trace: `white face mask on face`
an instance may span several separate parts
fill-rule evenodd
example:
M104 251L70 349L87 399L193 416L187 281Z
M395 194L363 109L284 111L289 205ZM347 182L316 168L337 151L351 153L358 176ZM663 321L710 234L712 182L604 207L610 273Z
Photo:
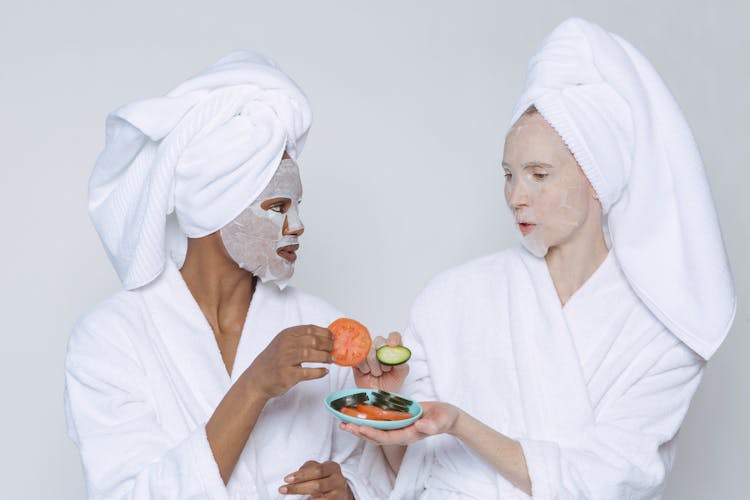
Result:
M505 196L523 236L522 245L537 257L544 257L550 248L566 241L574 235L577 229L583 225L591 210L601 210L594 204L593 189L572 155L554 129L537 113L522 115L511 129L506 139L503 163L506 179Z
M264 282L274 282L280 289L284 288L293 274L296 251L299 246L298 238L304 232L304 227L299 217L299 205L302 194L302 186L297 164L292 159L283 159L269 184L253 203L220 231L224 245L232 259L242 268L250 272Z

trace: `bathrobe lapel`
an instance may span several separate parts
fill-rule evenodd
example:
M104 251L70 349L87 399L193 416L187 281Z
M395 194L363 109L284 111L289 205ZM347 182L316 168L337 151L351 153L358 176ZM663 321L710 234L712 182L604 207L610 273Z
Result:
M167 265L163 277L150 285L144 290L147 306L155 328L152 340L161 362L170 378L170 383L178 397L190 427L205 423L228 390L231 382L222 359L213 331L196 303L176 266L170 261Z
M519 265L508 266L509 306L509 331L512 341L525 424L530 438L564 441L593 420L593 415L585 381L571 331L565 319L563 311L544 259L540 259L520 250L514 257L520 260Z

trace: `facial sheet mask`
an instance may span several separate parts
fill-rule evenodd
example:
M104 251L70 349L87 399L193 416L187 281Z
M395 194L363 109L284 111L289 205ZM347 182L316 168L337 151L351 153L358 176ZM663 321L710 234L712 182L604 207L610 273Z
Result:
M279 255L278 250L291 245L299 245L298 236L293 233L300 233L304 228L299 216L299 204L302 194L302 186L297 164L292 159L284 159L266 188L246 209L220 231L221 238L230 256L242 268L250 272L264 282L273 282L282 290L294 273L294 262ZM279 202L267 203L273 199L279 199Z
M532 195L533 199L530 207L515 214L518 222L526 222L535 224L535 228L529 233L523 236L521 244L534 255L540 258L546 255L550 247L556 244L562 239L583 224L585 213L579 201L580 192L584 190L579 186L559 186L554 180L550 180L547 187L544 191L534 186L527 188L537 196Z
M510 164L505 164L506 176L505 196L518 224L525 223L530 231L523 236L522 245L531 253L540 258L546 255L550 247L562 242L577 228L584 223L587 213L588 196L587 181L564 144L555 133L548 138L543 135L551 130L539 131L540 123L532 120L543 120L539 115L522 118L529 124L520 123L513 127L509 134L507 157ZM545 161L528 161L530 158L539 158Z

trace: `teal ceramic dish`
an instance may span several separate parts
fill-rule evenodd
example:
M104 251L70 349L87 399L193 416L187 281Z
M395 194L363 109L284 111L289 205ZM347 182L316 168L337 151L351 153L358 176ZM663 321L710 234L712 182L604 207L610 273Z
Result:
M372 393L376 390L368 389L357 389L347 389L334 392L328 395L324 400L324 404L327 410L342 421L352 423L358 425L371 427L384 430L390 430L402 428L410 425L422 416L422 408L418 403L414 402L409 406L409 411L413 416L409 419L394 421L383 421L362 419L346 415L336 410L331 406L331 402L343 397L362 392L366 393L368 397L368 403L373 401ZM406 399L410 399L395 393L392 394Z

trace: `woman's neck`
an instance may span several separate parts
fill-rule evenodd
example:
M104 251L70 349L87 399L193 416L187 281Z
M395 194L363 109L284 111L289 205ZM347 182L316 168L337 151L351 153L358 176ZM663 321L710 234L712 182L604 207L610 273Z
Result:
M593 224L581 227L580 231L567 241L557 246L551 247L545 257L546 263L559 298L562 305L565 305L570 298L593 274L607 257L608 252L601 227L601 223L599 219Z
M191 293L214 330L222 331L224 325L243 323L254 291L255 280L251 273L240 268L226 252L218 232L202 238L189 239L185 262L180 271Z

